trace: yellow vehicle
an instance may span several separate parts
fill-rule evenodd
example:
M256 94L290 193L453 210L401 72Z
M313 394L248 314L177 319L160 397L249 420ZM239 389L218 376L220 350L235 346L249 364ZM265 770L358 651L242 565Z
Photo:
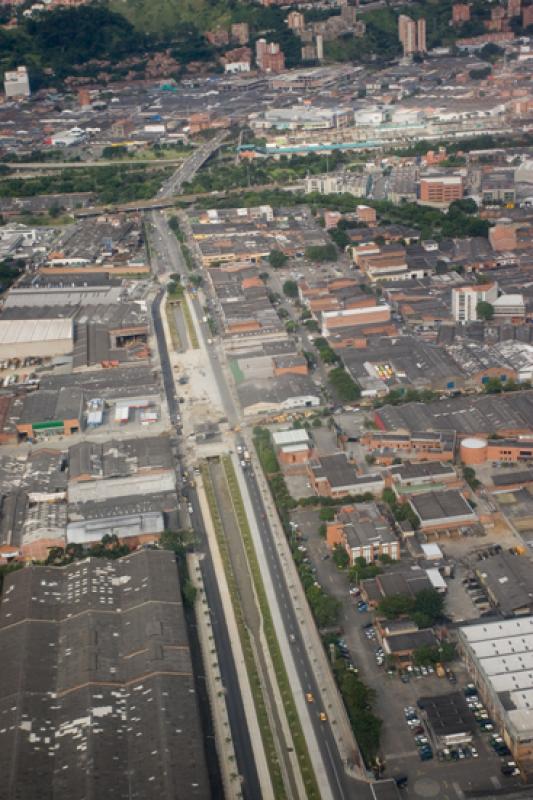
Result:
M307 692L309 693L306 693L306 699L308 703L313 703L314 701L314 697L312 693L311 692Z
M327 714L323 711L321 711L319 716L321 721L324 722L328 721L327 720Z

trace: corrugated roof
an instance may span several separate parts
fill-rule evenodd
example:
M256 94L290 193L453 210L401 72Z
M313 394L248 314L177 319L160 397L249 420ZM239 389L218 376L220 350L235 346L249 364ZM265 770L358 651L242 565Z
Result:
M54 341L68 339L72 339L73 333L72 321L68 319L41 319L37 320L0 320L0 344L18 344L26 342L33 342Z

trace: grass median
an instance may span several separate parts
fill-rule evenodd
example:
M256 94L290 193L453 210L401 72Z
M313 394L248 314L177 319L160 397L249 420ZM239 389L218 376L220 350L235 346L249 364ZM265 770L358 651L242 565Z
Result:
M295 704L294 699L274 626L257 556L242 497L233 465L229 456L223 456L222 461L235 513L245 548L263 620L263 626L285 711L306 791L309 800L320 800L320 794L305 738Z
M166 299L165 309L172 342L173 349L178 352L181 348L181 343L176 324L174 302Z
M210 512L223 564L225 574L237 624L242 648L253 697L270 776L272 783L276 800L287 800L284 784L274 739L268 716L259 674L255 660L251 639L244 617L237 583L234 572L213 486L207 465L203 464L201 468L201 472Z
M186 323L191 345L193 349L199 349L199 343L189 306L186 298L184 297L181 303L181 309Z

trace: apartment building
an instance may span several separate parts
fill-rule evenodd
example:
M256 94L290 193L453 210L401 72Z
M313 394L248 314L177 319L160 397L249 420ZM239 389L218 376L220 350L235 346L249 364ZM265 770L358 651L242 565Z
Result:
M426 38L426 20L422 18L416 21L406 15L402 14L398 20L398 33L400 42L403 48L404 56L409 56L415 53L423 53L427 51Z
M477 306L481 302L486 302L492 304L497 300L498 294L498 285L495 281L490 283L460 287L454 287L452 290L452 315L454 320L463 324L470 322L474 322L478 320Z

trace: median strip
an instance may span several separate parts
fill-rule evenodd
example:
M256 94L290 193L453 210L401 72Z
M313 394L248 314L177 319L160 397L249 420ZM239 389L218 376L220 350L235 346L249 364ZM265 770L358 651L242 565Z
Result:
M165 305L165 310L169 329L171 335L172 345L175 351L179 351L181 348L181 341L177 329L174 311L174 302L167 299Z
M263 628L276 674L277 683L284 703L284 709L289 726L307 796L311 800L320 800L320 794L303 731L297 711L274 626L257 556L242 497L231 459L224 455L221 459L223 465L236 518L238 522L263 620Z
M249 680L252 689L257 716L264 748L268 763L269 772L276 800L287 800L283 779L277 753L273 735L269 720L258 670L256 664L250 635L244 619L237 583L233 569L213 486L207 465L202 463L201 472L205 491L222 561L237 624Z
M189 306L186 298L184 297L180 305L187 327L188 332L191 345L193 349L199 349L200 346L197 335L192 318Z

